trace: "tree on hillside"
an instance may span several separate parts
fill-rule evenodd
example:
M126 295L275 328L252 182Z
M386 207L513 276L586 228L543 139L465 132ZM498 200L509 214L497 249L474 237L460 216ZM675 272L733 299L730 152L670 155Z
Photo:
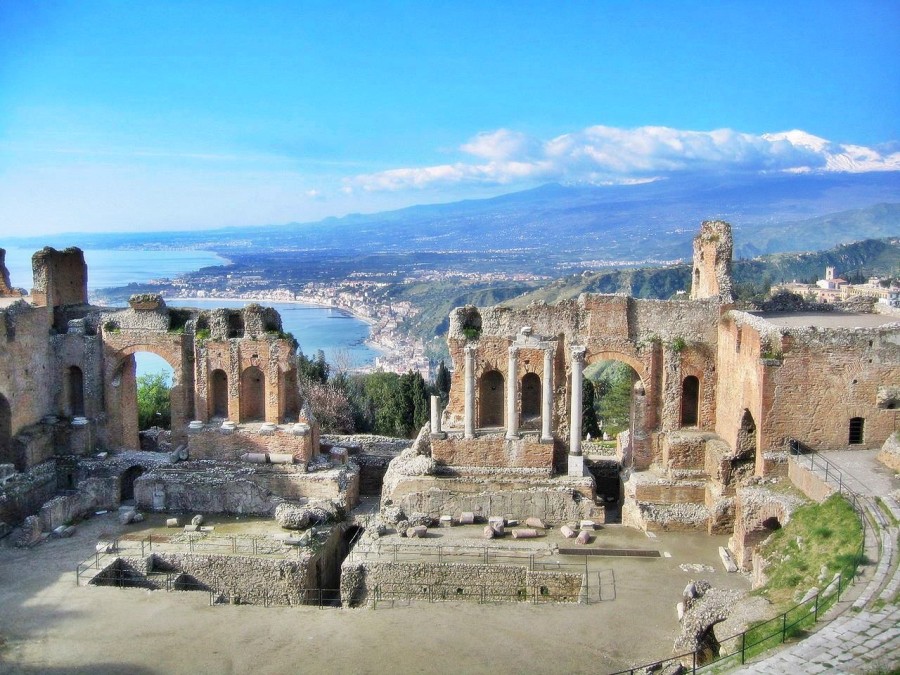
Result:
M137 378L137 392L138 424L139 430L145 430L153 426L169 429L171 422L170 388L168 375L163 371L156 373L150 373L142 375Z
M439 364L435 376L435 388L441 400L442 405L446 405L449 399L449 394L451 386L451 375L445 364L444 360L442 359Z
M595 407L595 388L593 382L589 379L583 379L582 402L582 436L586 437L589 433L593 439L600 439L601 433Z

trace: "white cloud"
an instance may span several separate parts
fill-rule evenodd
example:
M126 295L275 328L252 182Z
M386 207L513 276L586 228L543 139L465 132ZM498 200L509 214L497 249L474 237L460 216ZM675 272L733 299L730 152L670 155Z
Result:
M463 184L498 185L547 181L606 183L625 183L642 182L674 173L699 172L786 172L841 171L846 172L900 170L900 153L881 154L874 148L837 144L801 131L756 135L726 129L695 131L652 126L629 129L598 125L547 140L506 129L480 133L459 148L462 152L473 157L474 161L423 167L399 168L357 176L346 181L344 186L369 191L392 191L441 187Z

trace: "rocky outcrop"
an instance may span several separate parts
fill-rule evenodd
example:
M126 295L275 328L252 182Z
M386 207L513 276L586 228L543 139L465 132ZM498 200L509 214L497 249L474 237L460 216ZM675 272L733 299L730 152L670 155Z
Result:
M689 584L685 589L682 600L684 611L681 621L681 630L674 643L674 651L679 654L697 651L697 665L708 663L719 655L720 647L719 642L715 634L714 627L727 619L733 606L742 596L742 592L716 588L712 588L707 580L699 580Z
M886 440L877 456L877 460L894 471L900 472L900 432L895 432Z

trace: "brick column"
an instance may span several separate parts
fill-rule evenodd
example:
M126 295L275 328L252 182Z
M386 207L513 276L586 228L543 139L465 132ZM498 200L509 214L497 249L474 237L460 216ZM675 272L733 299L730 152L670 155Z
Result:
M517 364L518 347L514 346L510 346L508 350L508 368L506 400L507 422L507 428L506 439L518 439L517 382Z

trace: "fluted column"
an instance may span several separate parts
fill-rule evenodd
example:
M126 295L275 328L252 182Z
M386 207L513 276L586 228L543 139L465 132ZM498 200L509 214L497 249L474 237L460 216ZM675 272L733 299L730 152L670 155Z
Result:
M583 461L581 444L582 430L582 393L585 350L584 346L576 346L572 348L571 369L571 396L569 452L568 475L573 476L583 476Z
M506 438L510 439L514 439L518 438L518 420L517 395L518 347L514 346L510 346L508 350L508 361L506 403L507 431Z
M464 420L464 428L465 438L474 438L475 434L475 357L476 348L475 345L467 345L464 347L465 359L464 381L465 385L464 391L465 395Z
M551 429L552 417L552 409L553 403L552 399L553 385L553 350L549 348L544 350L544 357L542 387L542 421L541 442L552 442L553 438Z

